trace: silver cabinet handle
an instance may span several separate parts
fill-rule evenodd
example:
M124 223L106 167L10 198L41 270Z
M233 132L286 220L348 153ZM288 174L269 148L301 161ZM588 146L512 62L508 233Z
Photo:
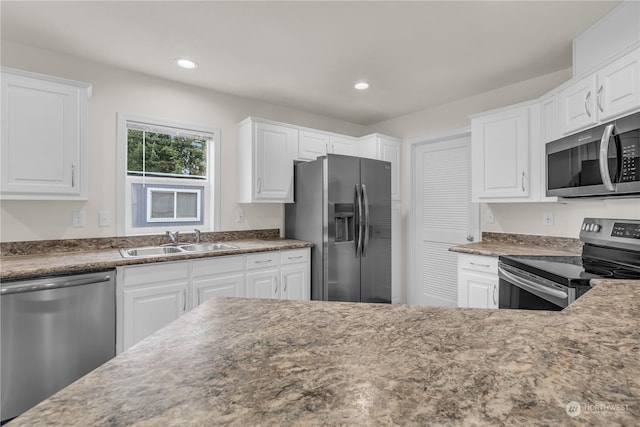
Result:
M588 107L588 103L591 96L591 91L588 91L587 95L586 95L584 104L585 110L589 118L590 116L591 118L591 113Z
M332 153L335 153L335 145L333 144L331 144L332 149Z
M604 112L601 102L601 97L603 89L603 85L601 85L597 93L597 103L598 109L602 112Z
M608 157L608 153L609 143L614 131L614 124L609 124L605 129L602 136L600 148L599 159L600 172L602 180L607 190L611 191L615 191L615 187L611 179L609 171Z
M286 293L287 291L287 278L285 275L284 280L283 289L283 293Z
M75 165L73 162L71 165L71 184L72 188L75 188Z
M496 299L496 295L497 287L498 286L494 285L493 290L493 300L494 306L498 304Z
M521 188L524 193L525 191L525 172L522 172L521 183Z
M304 257L300 255L301 256L288 257L289 260L298 259L300 259Z
M256 260L255 263L258 264L271 263L272 261L272 259L267 259L269 260Z
M183 289L183 311L186 311L187 295L187 293L186 289Z
M200 296L201 290L197 290L197 306L201 305L200 304L201 299Z
M485 268L490 268L490 265L486 264L480 264L472 262L470 262L471 265Z
M468 236L467 234L466 240L470 242L473 242L474 240L474 236L470 234Z
M261 180L261 178L258 178L257 184L258 188L258 194L260 194L262 189Z
M278 279L276 276L275 281L275 290L274 294L277 295L278 293Z

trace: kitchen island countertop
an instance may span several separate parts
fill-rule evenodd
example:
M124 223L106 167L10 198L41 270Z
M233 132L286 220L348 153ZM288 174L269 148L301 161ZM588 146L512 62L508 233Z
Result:
M635 425L640 419L640 281L596 280L594 288L562 312L468 309L327 302L213 298L14 420L9 426L70 425L302 425ZM578 415L571 418L566 409L571 401L580 405Z

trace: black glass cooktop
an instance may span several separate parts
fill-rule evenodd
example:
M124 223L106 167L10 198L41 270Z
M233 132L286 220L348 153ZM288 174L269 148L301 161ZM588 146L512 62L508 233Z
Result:
M582 286L589 285L589 280L597 278L634 279L640 279L640 267L622 265L614 262L584 258L580 256L500 256L499 260L504 263L555 282L568 286Z

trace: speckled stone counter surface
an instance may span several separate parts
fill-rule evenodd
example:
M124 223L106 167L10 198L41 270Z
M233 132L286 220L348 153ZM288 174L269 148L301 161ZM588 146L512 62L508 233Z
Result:
M241 426L432 425L500 426L547 425L637 425L640 420L640 281L598 280L595 287L563 312L467 309L345 303L213 298L11 422L10 427L42 425L77 426L175 426L234 425ZM580 404L580 414L571 418L565 409L570 401Z
M471 243L453 247L448 250L455 252L487 256L514 255L573 255L580 254L582 250L582 243L579 239L545 236L483 232L481 242Z
M219 256L224 256L257 252L302 248L313 246L310 243L296 240L280 239L278 230L257 230L259 231L202 233L202 242L221 241L236 245L237 249L222 250L213 252L185 253L186 254L133 258L123 258L117 248L130 248L163 244L167 242L167 238L163 236L151 236L123 238L81 239L53 241L9 243L1 243L3 257L0 257L0 280L11 280L58 274L89 272L113 268L118 266ZM182 236L182 243L192 242L193 236Z

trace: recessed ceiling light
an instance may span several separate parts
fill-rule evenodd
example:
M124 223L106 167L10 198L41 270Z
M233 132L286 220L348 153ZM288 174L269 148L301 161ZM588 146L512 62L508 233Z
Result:
M184 58L177 58L176 61L177 65L183 68L188 69L193 69L197 67L197 65L194 61Z
M369 84L367 82L361 81L362 82L358 82L354 85L355 89L362 90L368 89L369 88Z

